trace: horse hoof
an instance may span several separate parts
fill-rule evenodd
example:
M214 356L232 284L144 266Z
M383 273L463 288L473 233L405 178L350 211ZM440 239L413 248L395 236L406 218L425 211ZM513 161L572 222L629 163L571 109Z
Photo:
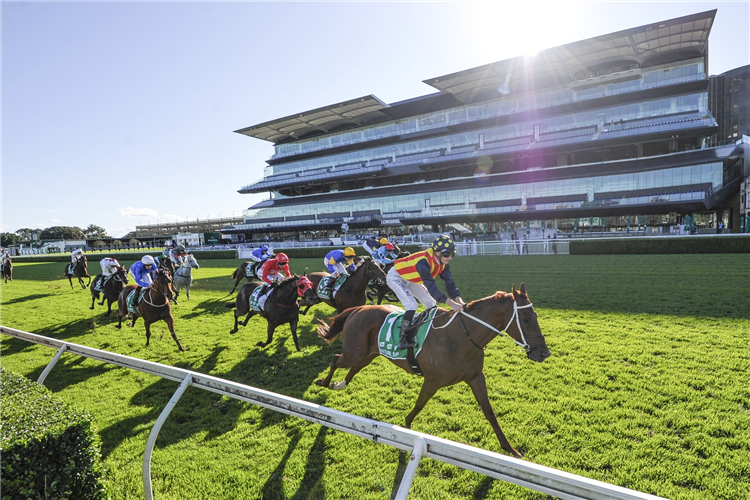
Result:
M324 387L323 379L317 379L316 381L315 379L315 384L319 386Z
M266 346L267 344L263 342L257 342L256 345L257 346L262 348Z

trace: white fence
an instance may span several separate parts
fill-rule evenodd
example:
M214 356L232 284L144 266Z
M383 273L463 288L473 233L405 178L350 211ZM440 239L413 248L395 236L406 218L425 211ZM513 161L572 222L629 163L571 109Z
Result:
M153 500L150 469L150 459L159 430L182 394L189 385L205 390L250 403L396 448L413 452L396 494L397 500L406 498L421 458L427 457L563 499L577 500L581 499L598 500L657 500L661 498L576 475L410 430L402 427L349 414L312 403L273 393L205 374L95 349L1 326L0 333L25 341L58 349L57 353L40 376L38 382L42 383L63 353L74 354L146 373L180 383L176 392L158 418L149 436L144 454L143 477L146 500Z

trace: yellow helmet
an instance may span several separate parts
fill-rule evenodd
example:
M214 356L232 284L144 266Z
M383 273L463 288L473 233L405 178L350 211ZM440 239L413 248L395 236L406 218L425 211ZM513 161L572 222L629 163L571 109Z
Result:
M384 245L388 243L388 242L387 238L383 237L379 239L379 243L382 245Z
M351 247L346 247L344 251L344 255L348 257L352 257L355 256L355 250Z

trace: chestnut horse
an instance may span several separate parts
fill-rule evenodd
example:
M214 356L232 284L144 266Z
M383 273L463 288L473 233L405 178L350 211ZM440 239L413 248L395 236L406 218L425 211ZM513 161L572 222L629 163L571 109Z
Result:
M259 342L255 345L265 348L272 340L275 329L281 325L289 322L296 350L300 351L297 333L297 326L299 318L299 310L298 297L304 298L311 301L315 299L315 293L308 277L295 275L274 286L274 290L266 300L265 310L261 312L250 309L250 297L257 287L264 283L254 282L244 284L240 289L234 302L226 303L225 308L236 308L234 314L234 328L229 332L233 334L238 331L239 317L247 315L241 325L245 327L252 316L259 314L268 321L266 342Z
M502 431L489 401L483 368L486 345L504 331L518 344L524 348L529 359L540 363L551 355L537 321L537 317L523 283L518 291L513 287L511 293L497 292L492 296L470 302L463 312L449 314L440 309L416 358L425 378L415 406L405 419L405 427L410 428L414 419L438 389L464 381L469 385L485 416L494 430L503 450L518 458L522 456L508 441ZM345 388L356 374L380 355L378 344L379 331L387 315L401 309L392 305L368 305L347 310L334 318L330 326L319 320L318 335L329 343L341 334L343 354L335 354L327 377L316 381L317 385L339 390ZM345 380L337 384L331 382L336 369L349 367ZM389 360L406 371L411 371L407 360Z
M350 275L341 286L336 294L334 299L324 299L318 298L317 302L323 302L335 308L339 314L349 308L364 305L367 301L367 297L366 293L370 280L385 282L386 276L380 268L370 257L361 258L361 264ZM315 272L307 275L316 290L321 280L330 274L321 272ZM304 316L313 304L309 304L302 313Z
M71 289L73 289L73 284L72 280L74 276L77 278L80 284L84 289L91 284L91 277L87 271L87 259L85 255L78 258L72 272L69 272L69 265L65 265L65 275L69 280L71 285ZM88 283L84 284L83 278L88 277Z
M175 341L180 351L184 351L176 335L174 328L174 320L172 316L170 302L173 298L172 281L167 271L159 269L153 283L148 287L141 290L142 298L137 305L137 312L128 326L133 328L138 317L143 317L147 339L146 346L149 345L151 333L150 328L151 324L162 319L166 322L172 337ZM130 293L137 288L137 285L128 285L119 293L118 304L119 308L117 329L121 329L122 319L129 316L127 298Z
M105 284L101 292L96 290L96 286L89 287L92 295L92 303L89 309L94 310L94 302L101 296L101 302L98 304L103 306L106 299L108 302L108 309L105 315L108 316L111 312L111 307L112 303L117 301L120 293L129 280L127 272L124 266L119 266L115 272ZM103 276L99 274L93 280L94 284Z
M12 272L13 267L12 265L11 258L8 256L6 259L5 263L2 267L2 276L6 284L8 280L13 281Z

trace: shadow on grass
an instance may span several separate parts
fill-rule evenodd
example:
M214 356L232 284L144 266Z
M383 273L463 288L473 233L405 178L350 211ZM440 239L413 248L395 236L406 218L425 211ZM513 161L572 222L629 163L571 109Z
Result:
M181 316L181 319L188 319L193 318L207 314L217 315L226 313L227 309L224 305L231 300L219 299L215 299L213 300L205 300L197 305L193 310L193 311L185 315ZM181 297L180 300L186 300L186 298Z
M82 365L88 358L82 356L76 355L67 356L64 354L48 375L44 382L45 386L54 392L58 392L68 387L85 381L91 378L104 374L117 367L113 365L103 363L99 363L84 367ZM29 378L36 381L47 366L39 367L26 376ZM50 361L57 351L51 350Z
M30 295L13 299L8 300L4 305L9 305L26 302L39 299L42 299L56 295L54 294L33 294L35 295Z
M222 397L201 389L188 388L170 414L158 436L157 446L162 447L178 442L196 433L201 433L210 430L207 439L214 438L234 428L243 409L239 401L231 400L229 405ZM150 432L155 422L179 387L179 383L164 379L160 379L137 393L131 398L130 405L150 408L146 413L120 420L100 432L102 443L102 455L105 459L121 442L145 432ZM211 373L215 367L220 354L227 347L221 347L214 350L210 356L197 368L184 363L174 366L203 373ZM195 418L199 413L201 418Z

